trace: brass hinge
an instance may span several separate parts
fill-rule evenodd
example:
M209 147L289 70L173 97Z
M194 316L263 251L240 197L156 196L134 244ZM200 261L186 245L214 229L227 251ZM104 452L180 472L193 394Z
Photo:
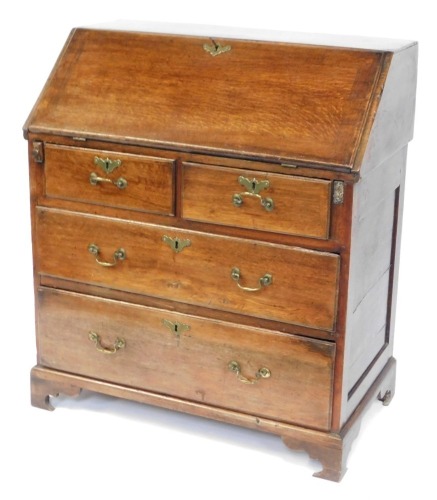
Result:
M41 141L34 141L32 145L32 156L35 162L40 164L44 163L44 143Z
M337 180L333 182L333 204L338 205L343 204L344 200L344 182L342 181L337 181Z

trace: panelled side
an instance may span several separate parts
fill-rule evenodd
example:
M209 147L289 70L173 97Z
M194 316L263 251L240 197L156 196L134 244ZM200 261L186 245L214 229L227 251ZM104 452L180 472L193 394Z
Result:
M407 147L406 147L375 170L355 186L352 227L351 258L350 266L345 349L342 421L346 421L393 353L391 330L391 311L395 296L393 292L394 269L396 265L396 251L400 239L398 233L401 208L400 195L403 185Z
M345 423L393 354L393 337L402 217L407 146L412 137L414 116L417 73L417 44L412 44L393 55L371 131L361 158L360 179L354 187L350 250L349 285L347 303L342 396L341 426Z

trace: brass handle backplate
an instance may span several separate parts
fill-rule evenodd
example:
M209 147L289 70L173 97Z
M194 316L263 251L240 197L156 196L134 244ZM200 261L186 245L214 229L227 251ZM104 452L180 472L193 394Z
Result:
M90 331L88 335L89 340L96 344L96 349L100 352L107 354L115 354L118 350L126 347L126 343L124 339L120 338L116 338L116 339L112 347L106 347L102 345L100 336L96 332Z
M254 288L244 286L240 284L241 275L240 268L234 267L231 271L231 278L237 282L237 286L242 290L249 292L256 292L262 290L262 288L271 285L273 281L273 278L271 274L267 273L263 276L259 278L259 285Z
M121 190L126 188L128 184L126 179L122 177L118 178L119 179L113 180L108 178L100 177L94 172L93 171L90 175L89 180L90 184L94 186L98 185L100 183L109 183L114 185L120 189Z
M255 375L255 378L250 379L241 374L241 369L240 364L236 361L230 361L228 365L228 369L232 372L236 374L238 380L243 383L248 384L254 384L261 379L270 378L271 376L271 372L269 368L263 367L258 370Z
M263 206L265 210L271 212L274 208L274 203L273 199L268 197L264 198L259 194L263 189L267 189L270 185L270 182L267 180L259 181L255 178L249 179L243 176L239 176L238 181L242 186L246 188L246 191L234 194L232 198L232 203L237 207L241 207L244 202L244 197L254 197L260 200L261 205Z
M92 243L88 245L88 250L91 254L95 256L95 259L98 264L105 267L112 267L116 265L118 261L122 261L126 259L126 251L122 248L117 249L113 254L113 261L111 262L102 261L99 259L100 249L96 244Z

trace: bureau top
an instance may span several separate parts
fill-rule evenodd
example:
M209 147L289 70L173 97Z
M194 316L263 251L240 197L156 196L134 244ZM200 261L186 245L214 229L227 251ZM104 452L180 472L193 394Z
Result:
M266 159L279 162L351 169L355 167L359 152L365 149L392 60L392 50L363 49L284 42L255 41L227 38L137 32L131 31L80 28L73 30L24 128L25 132L56 134L227 156Z

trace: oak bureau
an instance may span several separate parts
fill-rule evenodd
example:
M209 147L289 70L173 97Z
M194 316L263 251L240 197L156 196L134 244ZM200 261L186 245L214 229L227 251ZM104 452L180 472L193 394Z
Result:
M407 144L412 139L415 102L417 43L385 40L319 39L280 34L268 42L262 32L246 39L238 34L177 34L132 29L74 28L24 128L29 147L36 306L37 364L31 371L32 405L52 410L49 396L78 394L82 388L278 434L289 448L304 450L323 464L318 477L339 481L346 470L347 455L365 410L376 397L387 405L394 394L393 335Z

